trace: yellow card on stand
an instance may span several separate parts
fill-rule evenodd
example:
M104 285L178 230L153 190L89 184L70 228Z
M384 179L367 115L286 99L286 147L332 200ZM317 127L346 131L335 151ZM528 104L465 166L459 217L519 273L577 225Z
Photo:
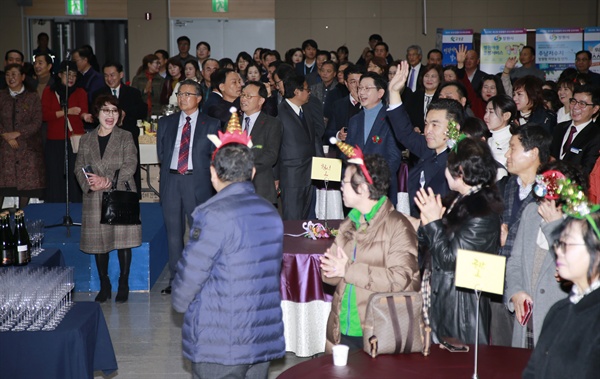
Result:
M312 160L311 179L318 180L337 181L337 182L341 181L341 176L342 162L340 159L313 157Z
M504 282L506 261L506 257L497 255L466 250L458 249L457 254L455 278L455 283L456 287L461 287L502 295L504 290Z

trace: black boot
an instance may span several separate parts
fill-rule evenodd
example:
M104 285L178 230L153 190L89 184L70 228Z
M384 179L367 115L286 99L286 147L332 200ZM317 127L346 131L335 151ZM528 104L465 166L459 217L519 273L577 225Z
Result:
M111 289L112 291L110 280L108 274L109 253L105 253L103 254L96 254L95 259L101 286L100 292L98 294L95 299L96 302L102 303L111 298Z
M128 300L129 288L129 284L128 284L132 255L130 247L129 249L118 249L118 256L120 268L119 286L117 295L114 301L118 303L123 303Z

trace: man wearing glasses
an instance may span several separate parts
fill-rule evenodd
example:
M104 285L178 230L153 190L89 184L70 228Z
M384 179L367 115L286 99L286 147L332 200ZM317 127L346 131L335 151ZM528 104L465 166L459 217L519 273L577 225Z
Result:
M386 115L386 110L382 101L387 84L384 78L377 73L369 72L361 76L358 88L358 96L362 109L358 114L349 119L346 141L350 146L359 146L364 154L378 154L384 157L388 164L390 171L390 185L388 197L395 207L397 203L398 182L397 174L401 161L401 152Z
M586 176L590 174L600 153L600 130L593 119L600 109L600 94L597 89L590 84L580 86L576 86L573 92L573 96L570 100L572 120L561 123L555 127L553 139L551 147L551 155L556 159L562 160L580 168Z
M119 106L122 110L122 114L120 127L132 133L134 143L138 152L138 162L140 162L139 147L139 129L137 126L137 120L146 118L147 112L147 105L142 101L142 97L139 90L130 86L124 85L122 81L124 76L123 66L117 62L108 62L103 65L103 70L105 86L94 93L94 100L100 95L114 95L119 101ZM141 182L140 169L138 164L134 177L138 194L141 195Z
M256 171L253 181L257 194L261 196L273 204L277 204L277 196L273 169L279 156L279 151L281 143L282 126L281 121L260 110L267 99L268 93L264 83L250 80L242 90L240 99L241 107L243 113L241 121L242 127L251 136L253 144L256 148L252 149Z
M284 89L284 99L278 107L278 119L283 123L283 130L278 169L280 183L282 206L282 215L284 220L307 220L314 211L314 189L311 182L311 172L312 158L315 156L324 157L321 139L324 132L323 116L322 109L309 102L310 90L304 76L298 74L294 71L290 71L281 79L276 72L275 80L282 79Z
M199 112L198 107L202 97L202 91L198 83L187 78L181 84L177 95L178 105L181 111L170 116L162 117L159 121L157 140L157 153L158 159L161 164L160 175L160 199L167 233L170 277L169 286L162 290L161 294L171 294L171 283L175 276L176 267L182 253L184 245L183 239L187 220L191 226L192 220L191 215L195 208L213 195L213 190L210 179L210 163L214 146L206 136L210 134L217 134L220 128L220 122Z

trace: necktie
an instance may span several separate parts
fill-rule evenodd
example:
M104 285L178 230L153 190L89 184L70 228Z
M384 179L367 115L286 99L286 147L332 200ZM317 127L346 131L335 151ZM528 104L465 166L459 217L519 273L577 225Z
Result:
M304 115L304 113L302 109L300 107L299 118L303 121L305 120Z
M112 92L113 96L117 97L117 93L116 89L112 89Z
M433 96L428 96L426 95L424 99L424 114L426 114L430 103L431 103L432 97Z
M248 135L250 135L251 130L250 129L250 117L245 117L245 130L246 130Z
M190 140L191 130L191 126L190 122L191 118L186 116L186 122L184 126L182 131L179 151L178 164L177 169L180 174L184 174L188 169L189 144Z
M577 130L575 126L571 126L570 132L568 137L567 140L563 146L562 151L562 155L566 155L571 145L573 138L573 137Z
M409 88L414 91L414 79L415 73L414 75L415 69L413 68L412 67L410 72L409 79Z

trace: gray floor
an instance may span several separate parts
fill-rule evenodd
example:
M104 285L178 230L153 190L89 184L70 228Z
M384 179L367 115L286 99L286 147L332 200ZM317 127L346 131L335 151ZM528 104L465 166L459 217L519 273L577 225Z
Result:
M130 294L129 301L123 304L114 304L115 291L111 301L101 305L110 333L118 363L118 371L109 376L105 376L100 372L95 372L95 378L143 379L191 379L190 362L182 357L181 348L181 326L183 316L173 311L170 304L170 296L161 295L159 291L167 285L166 269L150 292L134 292ZM269 374L269 379L273 379L287 369L308 359L296 357L293 353L287 353L285 358L272 362ZM96 293L79 293L73 298L77 301L94 301Z

